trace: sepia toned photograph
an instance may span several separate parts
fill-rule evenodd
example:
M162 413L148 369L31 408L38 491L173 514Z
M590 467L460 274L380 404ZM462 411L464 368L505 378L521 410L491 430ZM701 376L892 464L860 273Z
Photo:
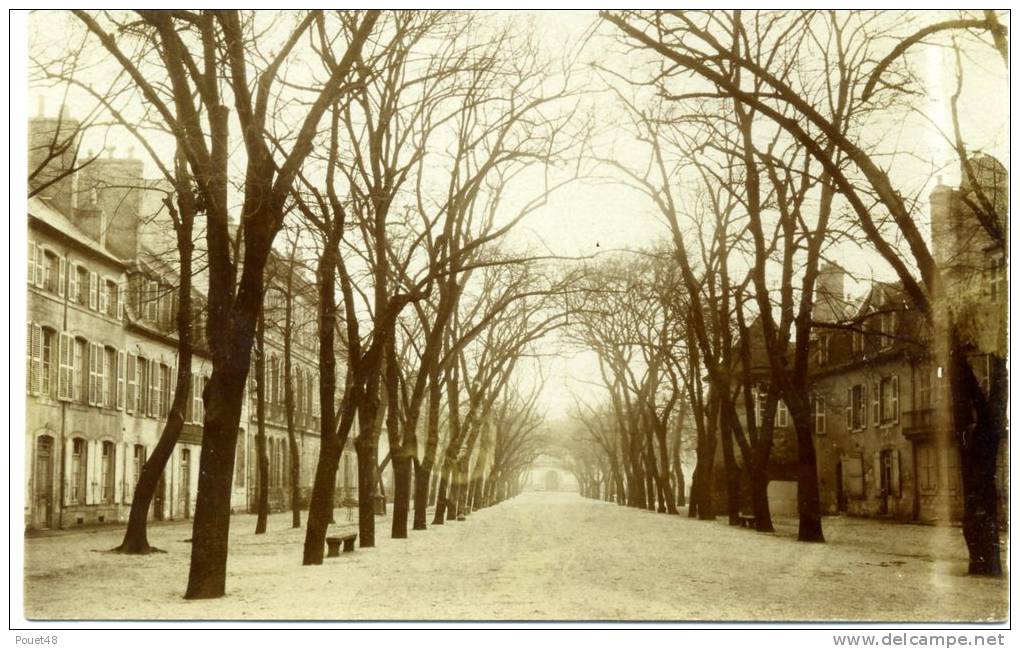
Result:
M69 629L80 623L257 623L638 624L850 625L827 643L875 645L852 629L866 623L971 625L971 644L994 644L1010 618L1009 274L1010 12L1006 10L749 9L736 10L237 9L37 10L11 18L13 70L10 162L12 219L12 323L27 326L22 374L19 335L12 335L12 428L11 446L12 626Z

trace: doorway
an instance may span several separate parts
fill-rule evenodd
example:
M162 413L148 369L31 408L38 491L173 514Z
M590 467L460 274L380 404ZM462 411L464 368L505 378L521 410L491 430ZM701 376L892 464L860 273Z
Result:
M53 457L54 439L46 434L37 438L34 484L35 505L34 510L33 523L36 527L49 528L51 524L53 509Z

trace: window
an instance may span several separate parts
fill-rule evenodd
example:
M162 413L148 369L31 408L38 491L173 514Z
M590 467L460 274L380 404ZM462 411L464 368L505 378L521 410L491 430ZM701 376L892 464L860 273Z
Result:
M107 441L102 443L101 468L101 478L102 502L108 504L114 503L115 470L115 446L113 442Z
M120 302L119 287L115 281L107 279L104 286L104 297L102 300L101 311L105 314L112 317L119 317Z
M115 364L116 368L115 407L119 410L123 410L125 407L126 368L126 353L123 351L117 351Z
M133 460L135 488L136 488L141 475L142 469L146 461L146 453L144 445L136 444L133 449Z
M812 399L813 409L814 430L816 435L826 435L826 420L825 403L822 397L817 396Z
M937 490L937 475L936 452L935 447L929 443L919 444L916 448L918 488L920 492L926 494L934 494Z
M85 503L86 483L87 449L85 440L80 438L75 438L72 442L71 487L70 500L72 504L81 504Z
M74 279L72 286L72 293L71 297L72 301L82 306L88 306L90 291L89 284L90 276L88 271L84 266L76 265L73 275Z
M880 419L881 424L888 424L896 422L899 414L898 391L898 376L883 377L879 383Z
M916 402L915 409L922 410L933 408L932 395L932 374L930 368L926 367L921 367L916 369L914 376L915 382L915 386Z
M159 303L158 305L160 291L158 283L151 280L147 280L145 294L145 318L149 321L153 323L157 322L159 311Z
M90 272L88 278L89 283L88 304L89 308L93 310L99 310L99 301L100 291L98 275L96 272Z
M822 333L818 335L817 344L817 364L822 367L828 363L829 355L829 347L830 335L827 333Z
M960 466L959 449L955 444L951 444L946 450L946 478L947 488L949 492L954 494L960 492L961 471ZM1000 452L1000 458L1003 456Z
M887 310L880 314L881 349L886 349L892 346L895 339L896 331L896 311Z
M777 427L784 428L789 425L789 413L785 403L781 398L777 405L777 413L776 417L777 421Z
M27 278L28 284L43 287L44 283L45 267L43 256L43 249L35 243L30 241L28 245L28 261Z
M846 429L856 431L865 428L867 421L867 387L863 384L857 384L847 390L846 422Z
M62 260L53 251L45 250L43 254L44 260L44 273L43 284L45 289L50 292L56 294L61 293L62 267Z
M863 353L864 349L864 336L863 331L857 330L852 331L852 350L854 354L858 354Z

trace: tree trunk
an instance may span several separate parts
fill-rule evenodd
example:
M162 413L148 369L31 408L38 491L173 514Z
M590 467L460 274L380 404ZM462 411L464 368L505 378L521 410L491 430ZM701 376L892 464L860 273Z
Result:
M412 530L423 530L427 529L427 514L428 500L430 493L430 486L435 484L434 478L428 468L420 463L414 463L414 470L415 474L414 483L414 513Z
M413 459L404 455L401 451L392 456L394 479L394 491L393 516L391 531L391 538L407 538L407 522L409 510L411 484L411 474L413 463Z
M727 497L727 511L729 524L735 526L740 525L740 471L737 465L733 445L733 434L732 425L729 418L729 408L723 407L720 414L722 419L720 427L722 442L723 455Z
M201 451L197 501L193 526L192 547L188 584L185 599L201 599L222 597L225 593L231 501L231 486L237 437L248 362L247 354L238 354L242 357L232 364L224 364L224 369L214 368L205 396L206 403Z
M441 474L436 495L436 502L434 516L432 523L434 525L440 525L444 524L447 506L447 494L449 485L448 475L448 471L444 469Z
M807 542L825 542L822 530L820 499L818 487L817 464L811 428L811 415L806 400L795 396L786 400L796 433L798 453L798 504L799 518L798 541Z

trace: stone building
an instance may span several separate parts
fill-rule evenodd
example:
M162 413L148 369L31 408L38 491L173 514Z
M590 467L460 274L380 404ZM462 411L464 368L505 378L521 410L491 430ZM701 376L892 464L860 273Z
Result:
M177 348L176 327L177 293L176 240L162 201L169 190L165 182L143 179L143 162L131 155L79 156L79 123L62 112L57 118L34 117L29 124L29 189L34 194L28 201L27 401L25 471L26 480L25 525L34 528L58 528L126 520L139 471L161 435L176 385ZM275 324L267 327L267 444L271 509L289 507L289 443L283 394L283 347L280 311L289 304L294 322L292 355L295 435L299 449L302 497L307 500L318 455L318 400L314 295L300 270L284 265L276 256L268 269L267 318ZM202 388L212 372L203 333L206 277L198 262L194 282L192 389L187 402L184 428L156 492L150 515L154 520L189 518L195 509L203 414ZM254 507L256 489L255 434L257 427L253 398L244 398L237 450L232 508L238 512ZM356 486L351 450L345 450L337 486Z
M827 512L890 517L908 521L947 522L960 520L963 510L959 450L951 430L946 375L937 358L937 337L910 304L899 283L874 282L861 300L850 300L845 293L845 272L830 265L819 282L815 320L836 323L836 328L816 327L811 361L818 468L823 506ZM957 322L965 316L973 332L968 358L984 390L989 388L989 356L1006 354L1007 298L1004 244L993 240L968 207L969 183L954 189L939 183L930 195L933 251L942 279L936 309L953 309ZM1005 218L1006 172L995 159L978 154L971 161L987 195L997 202L996 211ZM1003 515L1008 504L1008 439L1003 439L999 454L998 487Z

